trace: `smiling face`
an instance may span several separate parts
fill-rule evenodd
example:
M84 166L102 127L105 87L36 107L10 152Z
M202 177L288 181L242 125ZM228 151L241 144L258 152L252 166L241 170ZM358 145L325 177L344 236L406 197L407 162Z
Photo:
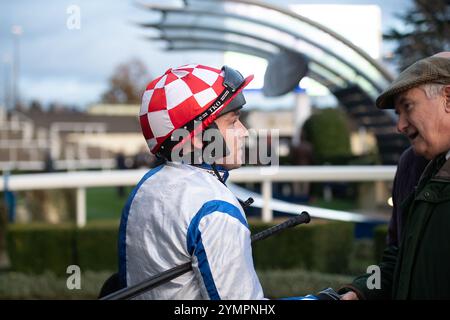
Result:
M238 168L242 166L243 160L243 151L245 139L248 135L248 131L239 119L240 115L240 111L233 112L229 112L215 120L215 122L220 132L223 137L227 147L230 153L224 158L216 160L216 163L221 165L225 168L229 170Z
M426 93L423 88L419 87L413 88L398 95L395 99L395 108L396 112L399 116L397 124L397 130L401 133L405 134L409 139L415 152L429 159L432 159L441 153L446 152L450 149L450 86L447 86L440 92L430 97Z

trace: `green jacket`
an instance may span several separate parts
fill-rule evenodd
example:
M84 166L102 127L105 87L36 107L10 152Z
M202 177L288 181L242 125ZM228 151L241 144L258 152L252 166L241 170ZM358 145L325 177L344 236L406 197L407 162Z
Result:
M446 161L444 153L430 163L426 168L420 179L416 190L402 204L407 214L403 228L402 237L399 248L392 246L386 248L383 254L382 261L379 265L381 273L381 289L368 289L367 280L372 274L362 275L354 280L352 284L345 287L355 291L360 298L365 299L450 299L450 160Z

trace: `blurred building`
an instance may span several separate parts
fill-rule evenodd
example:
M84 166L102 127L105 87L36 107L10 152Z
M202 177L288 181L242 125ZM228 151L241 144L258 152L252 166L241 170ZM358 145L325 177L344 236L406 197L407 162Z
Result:
M43 170L49 167L49 161L54 162L50 165L55 170L99 168L115 168L115 155L120 151L129 156L135 155L145 146L145 142L140 133L140 129L136 114L137 106L119 106L116 111L114 106L99 105L92 107L92 111L82 112L61 109L53 112L35 110L31 111L9 111L0 121L0 170Z

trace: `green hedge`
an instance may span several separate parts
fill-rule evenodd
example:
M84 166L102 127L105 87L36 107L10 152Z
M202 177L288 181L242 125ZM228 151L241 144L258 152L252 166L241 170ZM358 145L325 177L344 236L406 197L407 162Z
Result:
M72 225L43 225L39 224L19 225L10 225L7 237L7 247L11 262L11 270L38 274L47 271L51 271L58 275L66 274L66 267L73 264L80 266L81 270L115 270L117 265L117 248L118 222L104 222L100 223L91 223L81 230Z
M77 238L78 265L84 270L100 271L105 270L117 270L118 252L117 247L119 222L102 223L98 223L91 223L85 228L76 230Z
M354 225L350 223L331 222L317 224L303 225L290 230L287 230L280 234L260 242L253 245L253 253L256 268L260 270L275 269L303 269L334 273L348 273L349 259L352 250L353 238L353 229ZM258 232L270 226L268 225L252 226L252 232Z
M330 163L335 164L342 164L347 162L351 157L350 131L347 116L341 109L335 108L327 108L325 109L320 109L305 121L303 128L304 132L304 138L312 144L316 164Z
M118 222L104 222L91 223L82 229L77 229L72 225L60 225L56 226L31 224L27 225L9 225L7 245L13 271L38 274L47 271L51 271L58 275L64 275L68 265L75 264L80 266L81 270L91 270L96 271L117 269L117 248ZM353 240L353 224L345 223L327 222L300 226L283 232L253 245L253 252L256 268L260 270L277 269L302 269L333 273L347 273ZM272 225L258 223L251 226L252 233L258 232Z
M18 226L15 225L9 228L7 235L7 248L11 263L11 267L13 270L32 273L41 273L47 270L52 270L60 274L65 273L67 266L73 264L74 258L73 249L75 237L74 236L73 228L65 225L56 227L47 225L28 225Z

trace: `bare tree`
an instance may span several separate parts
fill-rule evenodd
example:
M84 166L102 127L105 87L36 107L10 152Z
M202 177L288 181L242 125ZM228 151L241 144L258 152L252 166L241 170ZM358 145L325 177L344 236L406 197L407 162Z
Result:
M434 54L441 51L450 51L450 0L414 0L414 7L409 10L403 15L397 16L404 21L404 30L400 31L393 28L383 37L387 40L396 41L398 45L395 51L395 59L398 64L400 71L418 60Z
M149 74L143 62L135 58L127 62L117 66L109 80L109 87L102 95L101 102L115 104L126 104L139 103L146 84L149 80Z

